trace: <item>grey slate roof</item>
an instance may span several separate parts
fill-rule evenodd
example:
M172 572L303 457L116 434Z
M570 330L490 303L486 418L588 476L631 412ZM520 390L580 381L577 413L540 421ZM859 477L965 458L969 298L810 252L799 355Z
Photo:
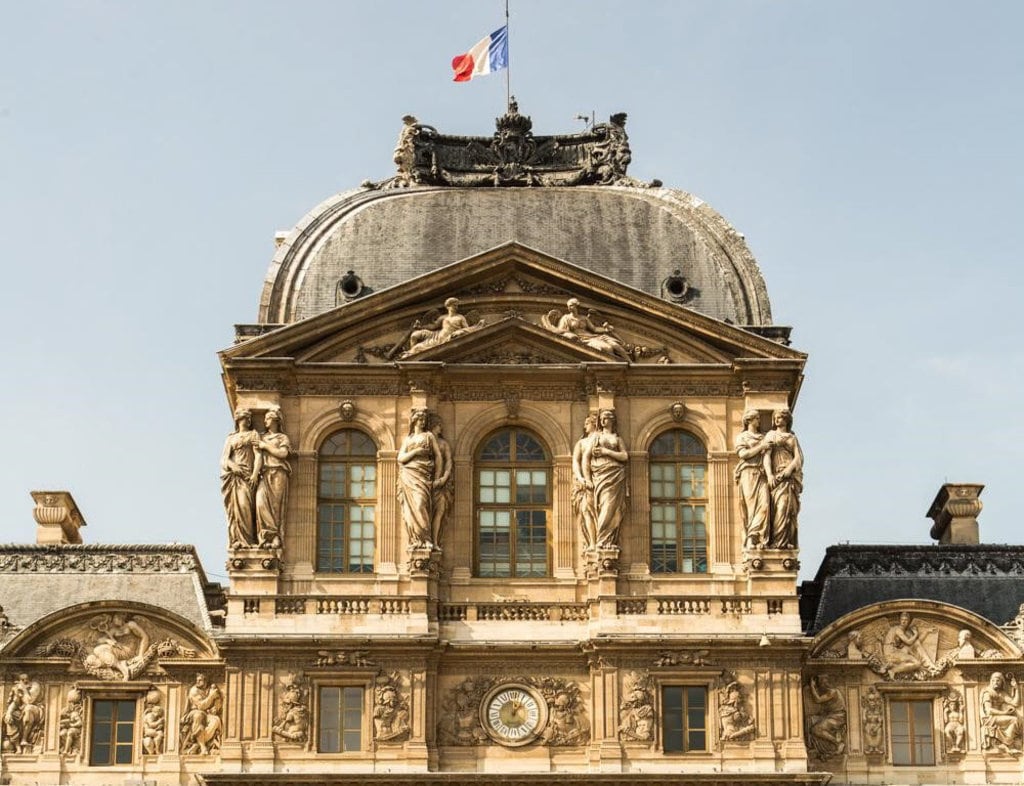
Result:
M737 325L771 325L770 304L762 276L741 235L700 199L679 190L600 186L581 186L568 188L450 188L420 187L382 191L349 191L325 201L304 217L280 246L266 278L259 314L260 323L292 323L339 306L336 290L339 281L351 270L369 291L379 291L444 266L513 241L612 278L657 296L665 296L661 286L678 269L690 288L676 303Z
M839 545L829 547L815 578L801 587L801 614L804 630L813 635L844 615L869 604L900 599L927 599L959 606L975 613L998 625L1004 625L1015 617L1024 599L1024 546L984 544L980 545L911 545L907 546Z
M79 545L0 545L0 602L12 628L8 633L23 629L45 617L66 608L84 603L113 600L149 603L179 615L205 631L211 630L209 610L223 605L223 594L219 584L211 584L205 576L194 547L183 545Z

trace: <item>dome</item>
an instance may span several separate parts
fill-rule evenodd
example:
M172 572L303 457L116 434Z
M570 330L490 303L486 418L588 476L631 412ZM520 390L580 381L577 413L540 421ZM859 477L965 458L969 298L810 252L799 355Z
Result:
M280 243L264 284L258 320L264 324L294 323L511 241L517 242L716 319L754 328L771 325L770 305L763 278L741 235L703 201L683 191L640 183L624 175L629 156L622 114L584 134L545 138L529 135L529 119L517 114L500 117L495 138L446 137L408 117L394 157L400 174L386 181L336 195L313 209ZM608 161L607 136L617 136L619 161ZM509 154L509 144L520 144Z

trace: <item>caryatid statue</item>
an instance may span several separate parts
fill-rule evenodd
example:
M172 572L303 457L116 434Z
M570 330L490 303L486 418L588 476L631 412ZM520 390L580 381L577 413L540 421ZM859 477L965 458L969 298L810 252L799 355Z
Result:
M591 486L596 517L596 548L612 548L617 546L619 532L625 511L627 494L626 469L628 454L622 441L616 432L616 419L614 410L607 409L600 412L598 420L599 429L584 448L581 460L585 482Z
M741 512L745 530L744 547L747 551L768 548L770 540L770 493L764 463L764 454L770 447L759 429L760 413L755 409L749 409L743 413L743 430L735 439L735 449L740 461L735 470L734 477L738 487Z
M428 428L428 414L426 409L414 409L410 416L410 432L403 440L397 456L398 466L397 493L403 519L407 532L410 548L433 548L434 481L438 478L437 469L445 463L436 436Z
M440 547L445 526L449 517L454 497L454 475L453 454L450 445L443 435L443 423L440 417L433 414L430 418L430 431L434 434L441 457L440 463L435 467L435 477L432 483L432 503L433 507L431 519L432 540L435 547Z
M229 546L234 549L256 546L254 504L254 493L258 478L256 468L256 446L260 443L259 434L251 427L251 411L245 408L237 408L234 413L235 429L226 439L221 458L221 471L222 493L228 525Z
M597 543L597 517L592 482L588 480L584 468L584 455L588 455L597 429L597 415L589 414L584 420L583 435L577 442L573 450L572 463L573 480L572 485L571 502L581 534L585 551L594 548Z
M764 453L764 467L771 498L771 529L769 547L775 549L790 549L797 547L797 519L800 508L800 495L802 491L802 476L803 456L797 437L792 431L792 415L789 409L783 408L773 412L773 428L763 437L767 447Z
M258 479L255 494L255 514L258 543L261 548L281 548L291 468L288 460L291 450L289 438L281 431L281 410L273 407L265 415L266 432L262 434L256 446L256 472Z

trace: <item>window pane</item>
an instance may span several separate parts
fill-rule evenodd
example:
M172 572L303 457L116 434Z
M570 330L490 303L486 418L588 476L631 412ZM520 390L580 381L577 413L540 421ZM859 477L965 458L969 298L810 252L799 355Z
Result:
M366 524L374 520L376 491L376 445L367 435L357 430L347 429L334 434L323 443L319 452L317 526L317 570L321 572L373 572L373 527Z
M320 709L319 750L323 752L332 753L341 751L340 730L341 704L341 689L334 687L322 687L320 691Z

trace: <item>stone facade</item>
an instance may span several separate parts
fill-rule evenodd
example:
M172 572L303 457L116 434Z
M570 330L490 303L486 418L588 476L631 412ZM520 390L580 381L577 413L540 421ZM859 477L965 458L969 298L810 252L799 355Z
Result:
M912 595L863 604L805 634L796 584L804 457L794 413L807 356L788 346L788 329L771 326L764 284L738 233L687 211L666 211L699 247L677 249L700 272L700 303L754 316L739 325L689 306L685 262L654 288L640 272L621 277L605 264L579 265L514 239L426 270L413 267L401 286L388 286L393 269L337 274L335 307L310 306L308 285L337 273L337 248L352 239L336 199L282 244L269 276L258 326L239 326L236 344L220 353L232 422L220 462L229 589L210 583L188 547L87 547L77 535L83 521L68 494L37 492L41 546L0 547L1 776L11 783L399 783L639 783L1019 782L1021 775L1021 625ZM517 201L516 184L546 188L559 200L657 200L678 206L685 198L624 179L624 116L600 133L614 136L622 171L589 165L577 191L567 186L566 160L547 186L541 158L520 138L529 168L501 157L502 193ZM405 139L396 151L399 178L342 199L352 209L384 193L405 201L405 221L418 221L447 186L418 142ZM975 506L941 518L955 532L949 554L969 565L980 487L971 486ZM496 191L456 180L462 224L487 223ZM447 161L470 155L475 178L504 147L445 137ZM833 572L825 571L805 592L803 617L818 620ZM646 227L593 224L606 249ZM578 141L580 162L605 140ZM409 118L402 134L429 133ZM396 254L411 234L396 227ZM716 283L713 260L729 259Z

